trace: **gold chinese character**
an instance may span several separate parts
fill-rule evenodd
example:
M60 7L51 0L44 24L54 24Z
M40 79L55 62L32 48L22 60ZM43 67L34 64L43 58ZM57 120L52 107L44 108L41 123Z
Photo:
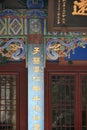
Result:
M33 76L33 80L36 81L40 81L40 77L36 76Z
M33 59L33 63L36 64L40 64L40 57L34 57Z
M34 130L41 130L40 124L34 124L33 129Z
M33 115L35 116L31 117L34 119L32 120L40 120L40 116Z
M74 6L73 7L74 11L71 13L74 15L87 15L87 0L80 0L80 2L76 1L74 1Z
M36 91L40 91L40 86L33 86L33 90Z
M39 101L40 99L40 97L36 96L34 96L33 99L35 101Z
M35 106L33 106L33 110L40 112L41 111L41 107L37 105Z
M34 68L33 66L34 72L38 73L36 72L40 72L40 67L38 66L34 66Z
M40 51L39 47L35 47L32 54L37 54L39 51L40 53Z

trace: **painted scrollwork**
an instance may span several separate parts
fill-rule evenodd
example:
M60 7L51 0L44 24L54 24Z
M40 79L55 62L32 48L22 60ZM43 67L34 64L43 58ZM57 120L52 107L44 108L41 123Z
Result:
M70 57L70 52L72 49L72 53L75 54L75 48L79 47L77 46L84 48L85 48L86 43L87 44L86 40L85 40L81 38L78 38L74 39L76 38L69 40L71 39L65 38L54 38L52 39L47 42L46 49L47 60L52 60L53 61L57 60L61 57L65 57L63 58L68 57Z
M9 61L17 61L25 59L25 46L24 42L20 39L15 38L11 39L7 38L9 39L5 38L7 39L1 39L0 42L0 55L1 53L2 57L6 57L8 60Z

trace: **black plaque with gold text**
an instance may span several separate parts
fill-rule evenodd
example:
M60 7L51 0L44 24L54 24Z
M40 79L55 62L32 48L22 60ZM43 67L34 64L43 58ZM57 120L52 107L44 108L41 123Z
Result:
M49 0L48 5L48 22L49 30L52 31L62 31L60 30L65 31L86 31L87 29L87 0Z

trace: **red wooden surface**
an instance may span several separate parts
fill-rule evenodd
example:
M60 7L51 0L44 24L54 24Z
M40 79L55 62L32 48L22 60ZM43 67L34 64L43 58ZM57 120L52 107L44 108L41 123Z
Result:
M27 108L28 107L27 102L28 96L27 91L28 93L27 89L28 89L27 85L28 87L27 71L26 66L25 68L25 63L21 63L23 62L19 63L12 63L4 65L1 65L0 68L0 73L5 74L3 73L12 74L17 74L17 85L16 89L17 99L16 97L17 101L16 100L17 104L17 107L16 105L17 111L17 130L27 130L27 123L28 119L27 121L28 117Z
M65 65L60 65L56 63L47 63L45 69L44 83L45 87L45 96L44 94L45 100L45 109L44 114L45 112L44 124L45 130L52 130L52 107L51 103L52 99L52 95L51 91L52 83L51 79L52 75L62 75L60 74L66 75L66 74L70 75L74 75L75 77L75 105L74 103L75 107L74 113L75 125L74 123L75 130L82 130L82 96L81 92L82 90L81 86L82 88L81 83L81 77L78 75L87 75L87 65L85 64L67 65L69 64ZM87 129L87 125L86 123L86 127ZM86 112L87 114L87 109Z

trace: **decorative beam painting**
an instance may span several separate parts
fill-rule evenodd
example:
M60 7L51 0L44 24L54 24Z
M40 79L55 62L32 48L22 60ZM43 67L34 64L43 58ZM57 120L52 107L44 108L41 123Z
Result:
M33 9L43 8L44 4L44 1L42 0L27 0L27 7Z
M69 1L65 0L49 0L48 5L48 21L49 31L67 31L65 32L70 31L85 31L83 32L87 31L87 0L67 0Z
M87 60L87 37L85 36L74 38L76 37L68 37L70 36L64 37L53 37L47 36L49 37L45 37L44 39L45 47L45 51L47 51L43 54L46 54L46 61L52 61L50 62L54 61L58 61L60 58L64 58L66 60Z
M4 37L0 37L0 64L3 64L7 62L16 62L25 61L25 59L27 63L27 49L26 48L27 44L27 40L26 36L24 37L16 36L12 37L6 36L2 36Z

